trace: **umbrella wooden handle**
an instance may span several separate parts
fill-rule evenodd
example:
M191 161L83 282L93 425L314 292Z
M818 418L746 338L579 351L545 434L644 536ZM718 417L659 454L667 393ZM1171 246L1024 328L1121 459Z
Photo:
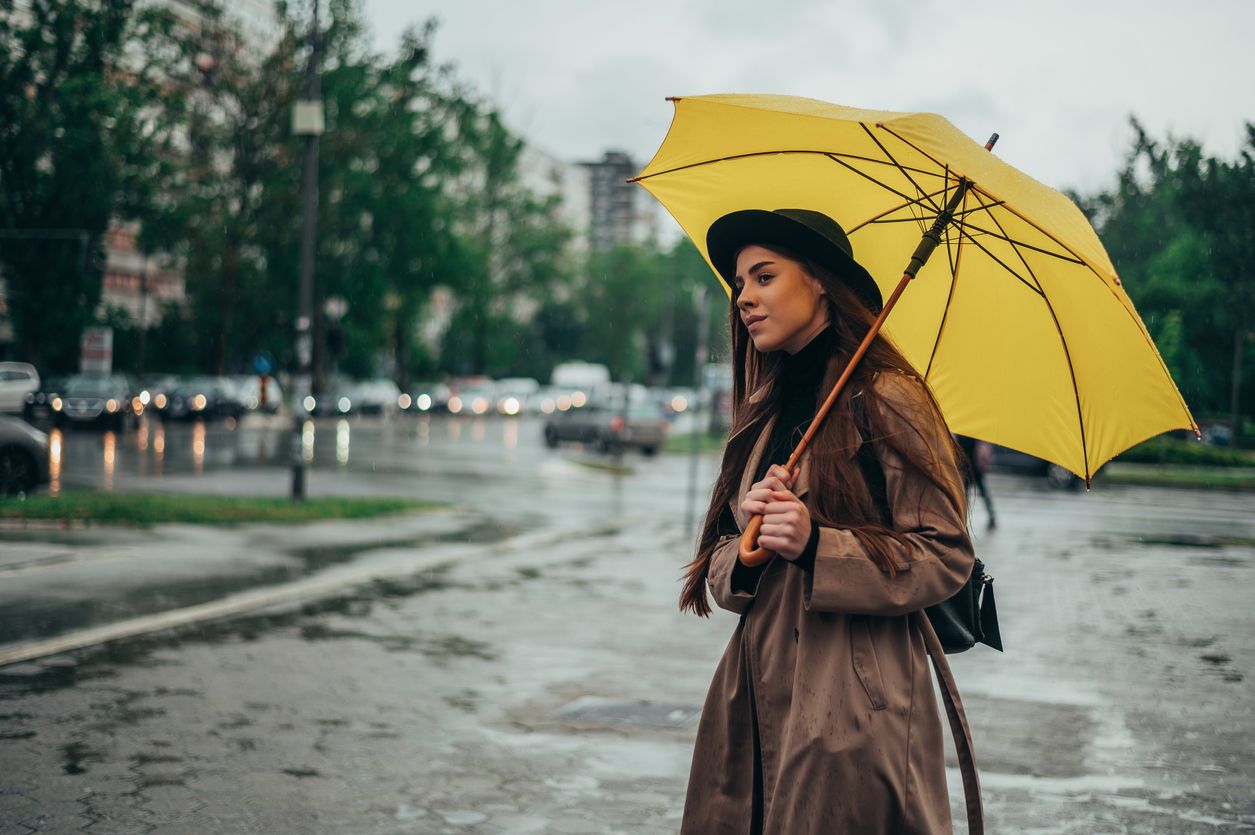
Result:
M752 517L741 538L738 557L741 562L748 567L752 567L763 564L776 554L764 548L755 546L763 520L762 516L757 514Z

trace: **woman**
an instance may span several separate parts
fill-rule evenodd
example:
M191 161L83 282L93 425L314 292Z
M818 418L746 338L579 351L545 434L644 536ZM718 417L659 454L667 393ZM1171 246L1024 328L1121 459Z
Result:
M888 340L876 338L792 475L781 467L872 323L882 303L876 285L853 258L848 238L835 222L818 212L788 210L735 212L716 221L707 234L711 260L732 289L731 327L734 365L733 425L695 559L687 567L680 608L708 615L707 586L719 606L742 616L715 674L699 725L682 827L682 833L826 833L935 833L951 831L940 724L918 611L953 595L970 576L974 558L965 522L966 506L954 445L928 388ZM764 515L759 544L778 556L753 569L738 561L739 535L754 514ZM875 462L859 450L867 442Z

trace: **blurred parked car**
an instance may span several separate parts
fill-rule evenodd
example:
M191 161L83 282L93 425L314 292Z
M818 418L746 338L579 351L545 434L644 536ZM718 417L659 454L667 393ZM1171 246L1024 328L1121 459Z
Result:
M35 391L28 393L25 398L25 402L22 416L27 422L50 421L54 420L54 412L52 406L52 400L60 395L64 388L67 378L63 377L50 377L43 380L40 387Z
M528 413L533 413L538 410L539 402L534 398L540 387L539 382L533 378L504 378L496 382L495 391L495 408L497 412L507 415L516 415Z
M447 384L432 382L416 383L410 387L408 404L404 402L405 395L402 395L402 408L408 411L425 412L440 412L447 411L449 400L452 395L452 389Z
M41 485L49 482L50 466L48 450L48 436L22 420L0 415L0 495L7 496L29 493Z
M169 394L180 384L178 378L172 375L145 376L136 387L138 391L134 394L145 411L162 412L168 405Z
M449 413L457 415L484 415L491 412L495 403L495 395L492 389L484 388L468 388L461 390L450 397L447 406Z
M182 382L167 395L167 405L159 411L163 417L171 419L195 419L208 420L231 417L238 420L244 412L244 407L235 386L226 378L216 377L197 377Z
M650 400L629 405L625 421L622 406L601 402L552 414L543 425L546 445L552 448L565 441L583 442L605 453L626 447L637 447L647 456L652 456L660 449L665 439L669 424L658 405Z
M69 423L104 425L119 431L135 419L129 382L125 377L118 375L105 376L80 374L68 377L61 392L52 396L49 401L53 414L53 421L58 425Z
M0 412L13 413L23 413L27 396L39 390L40 386L40 378L34 366L26 363L16 362L0 362Z
M992 470L1019 473L1044 478L1051 487L1062 489L1078 489L1083 481L1074 474L1061 466L1009 448L993 445L993 453Z
M362 381L353 386L348 395L351 401L351 410L360 414L387 415L395 414L400 407L401 391L393 380L382 378Z

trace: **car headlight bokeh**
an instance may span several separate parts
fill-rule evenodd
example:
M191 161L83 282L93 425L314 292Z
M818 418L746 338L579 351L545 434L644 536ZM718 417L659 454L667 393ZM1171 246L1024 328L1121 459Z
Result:
M61 411L63 407L63 400L59 397L54 397L51 401L51 406L54 411Z
M432 399L429 394L424 393L419 395L416 401L418 408L423 411L426 411L430 409L432 405Z
M118 411L119 405L117 400L112 398L106 401L105 407L109 413L114 413Z

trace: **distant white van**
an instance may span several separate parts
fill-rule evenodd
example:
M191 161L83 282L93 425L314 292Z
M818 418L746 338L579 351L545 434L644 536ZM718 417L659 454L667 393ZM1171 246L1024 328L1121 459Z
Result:
M551 385L558 388L567 389L581 389L585 390L594 389L608 384L610 380L610 374L606 365L581 361L571 361L558 364L553 370L551 378Z
M21 413L24 409L26 396L40 389L40 378L34 366L26 363L14 362L0 362L0 412Z

